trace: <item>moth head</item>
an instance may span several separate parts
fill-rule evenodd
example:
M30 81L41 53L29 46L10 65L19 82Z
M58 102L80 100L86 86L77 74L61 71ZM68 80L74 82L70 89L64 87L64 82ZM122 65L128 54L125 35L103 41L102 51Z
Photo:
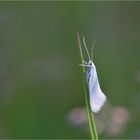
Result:
M89 60L88 65L91 66L89 67L94 66L93 61L91 60Z

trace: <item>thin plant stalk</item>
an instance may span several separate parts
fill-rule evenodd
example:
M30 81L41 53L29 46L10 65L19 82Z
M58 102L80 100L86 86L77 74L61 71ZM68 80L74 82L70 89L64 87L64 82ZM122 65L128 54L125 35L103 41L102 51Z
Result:
M84 79L86 78L83 78L83 81L84 93L86 105L88 116L89 125L90 129L91 139L94 140L98 140L98 137L95 123L93 113L91 110L89 99L88 92L87 84L86 84ZM78 32L77 33L77 37L78 45L80 53L81 63L83 64L84 59L81 45L80 36ZM85 67L82 67L82 70L85 75L86 69L85 71Z

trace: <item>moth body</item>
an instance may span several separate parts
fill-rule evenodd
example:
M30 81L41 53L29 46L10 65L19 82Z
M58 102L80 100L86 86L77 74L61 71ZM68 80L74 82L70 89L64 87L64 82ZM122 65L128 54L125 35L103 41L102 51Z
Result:
M96 68L92 60L93 58L93 53L92 53L95 40L94 40L91 50L91 58L90 56L85 42L85 38L83 36L83 41L85 48L86 51L89 59L88 63L85 61L84 60L82 65L81 63L81 66L85 66L87 67L86 78L87 83L89 91L89 98L92 112L96 113L100 111L101 108L104 104L106 100L106 97L102 91L100 87L99 81L98 80L98 76L96 70Z
M101 107L102 107L106 100L106 96L104 94L101 90L100 85L98 80L98 76L96 70L96 68L92 60L89 60L88 65L86 76L87 80L87 82L89 90L89 95L91 108L93 112L98 113L96 112L100 111Z

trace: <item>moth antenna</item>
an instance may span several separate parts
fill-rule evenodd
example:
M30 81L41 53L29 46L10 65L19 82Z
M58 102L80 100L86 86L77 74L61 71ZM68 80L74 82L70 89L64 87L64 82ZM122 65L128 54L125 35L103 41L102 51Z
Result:
M87 48L86 42L85 41L85 37L83 35L83 42L88 56L88 57L90 61L90 57L89 52Z
M91 58L93 61L93 51L94 45L96 41L96 39L94 39L91 49Z

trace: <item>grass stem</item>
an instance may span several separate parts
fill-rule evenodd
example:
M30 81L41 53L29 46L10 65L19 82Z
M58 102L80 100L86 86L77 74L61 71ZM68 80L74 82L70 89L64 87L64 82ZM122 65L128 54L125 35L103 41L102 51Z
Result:
M86 105L88 116L89 125L90 129L91 139L94 140L98 140L98 137L96 127L94 118L93 113L91 110L88 93L88 90L87 85L85 81L85 79L83 76L83 81L84 93ZM78 45L80 53L81 63L83 64L84 59L81 45L80 36L78 32L77 33L77 37ZM82 70L84 74L84 76L86 72L85 67L82 67Z

